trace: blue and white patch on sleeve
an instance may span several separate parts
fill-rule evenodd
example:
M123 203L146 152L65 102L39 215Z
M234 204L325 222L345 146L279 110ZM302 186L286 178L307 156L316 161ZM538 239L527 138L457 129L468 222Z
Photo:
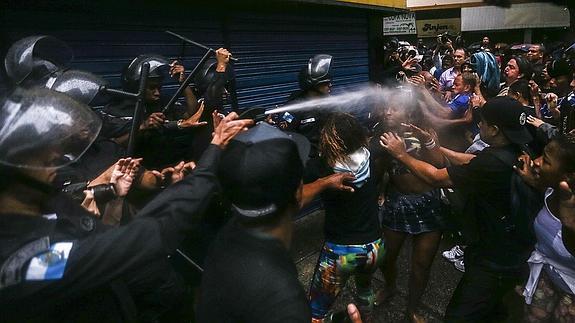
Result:
M59 242L50 246L50 249L36 256L31 260L26 273L25 280L30 281L53 280L62 278L65 270L67 261L71 250L73 246L73 242Z

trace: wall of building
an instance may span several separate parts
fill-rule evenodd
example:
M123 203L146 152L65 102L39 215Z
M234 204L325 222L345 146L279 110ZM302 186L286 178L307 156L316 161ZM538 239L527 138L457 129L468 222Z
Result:
M213 48L226 47L240 60L235 64L238 108L246 108L256 106L270 107L283 104L291 92L298 88L297 75L301 67L315 54L324 53L334 55L334 90L367 82L370 78L370 67L377 58L373 50L381 40L381 28L372 22L382 19L384 13L344 6L329 6L304 3L280 3L272 5L253 4L249 5L230 4L227 8L203 2L191 4L174 1L163 3L141 2L137 7L108 1L93 2L40 1L33 7L13 1L0 12L0 58L4 56L10 44L23 37L36 34L49 34L61 39L71 46L76 56L70 67L92 72L106 79L114 87L120 87L120 75L124 66L137 55L144 53L155 53L182 60L190 70L203 54L203 49L187 46L183 49L180 41L164 33L167 28ZM0 91L8 89L3 70L0 74ZM174 83L168 90L176 88Z

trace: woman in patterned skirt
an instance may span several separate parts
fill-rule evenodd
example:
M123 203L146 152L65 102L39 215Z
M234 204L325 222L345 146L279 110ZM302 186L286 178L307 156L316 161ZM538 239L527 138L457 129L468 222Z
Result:
M409 281L409 292L407 310L407 318L414 322L421 322L426 321L416 312L428 281L431 265L440 242L443 228L442 203L439 190L433 188L411 174L407 168L384 152L379 150L378 163L383 170L387 172L389 180L385 186L385 200L380 210L380 217L383 229L383 233L386 243L386 252L381 269L385 278L385 288L377 293L376 305L383 303L396 293L396 287L397 267L396 262L403 243L408 236L412 236L411 271ZM428 156L427 151L435 145L432 135L411 124L421 125L422 119L417 101L410 92L403 90L394 94L383 108L381 112L381 121L376 128L370 147L379 146L379 136L385 132L393 132L404 138L408 152L417 158L431 163L437 166L442 166L443 160L434 160L433 156Z

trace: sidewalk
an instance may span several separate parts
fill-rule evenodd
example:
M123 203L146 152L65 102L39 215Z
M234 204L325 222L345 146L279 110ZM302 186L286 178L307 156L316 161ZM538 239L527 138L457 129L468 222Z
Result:
M323 211L316 211L296 221L291 252L293 258L297 266L300 280L307 292L321 246L323 242ZM442 243L437 254L431 270L430 281L423 297L421 312L430 322L440 322L451 295L462 274L454 268L452 264L441 257L441 252L451 247ZM398 322L403 320L406 303L411 243L408 239L402 250L398 263L398 294L388 303L376 308L374 312L374 322ZM344 309L346 304L353 301L351 291L353 287L353 279L351 279L346 289L339 298L334 308L337 310ZM377 272L374 278L374 286L376 290L382 286L383 280L381 273Z

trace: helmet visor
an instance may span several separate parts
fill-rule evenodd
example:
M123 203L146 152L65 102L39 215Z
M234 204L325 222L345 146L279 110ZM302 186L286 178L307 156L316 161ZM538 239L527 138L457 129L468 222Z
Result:
M19 84L25 80L29 75L34 73L36 77L40 77L44 74L48 74L63 66L67 65L73 58L72 50L63 42L51 36L30 36L17 41L9 49L5 58L5 66L7 75L14 83Z
M2 107L0 111L0 164L12 167L34 169L61 168L79 159L95 140L101 128L101 121L96 114L84 105L63 94L42 88L35 88L28 90L18 89L1 103Z
M88 72L77 70L64 70L66 71L54 73L46 83L46 87L55 91L63 93L71 97L75 100L81 103L92 106L98 100L95 100L98 95L103 96L100 92L101 87L108 84L107 82L94 74Z
M321 54L315 56L309 61L308 66L308 73L313 81L327 80L331 77L329 75L332 59L332 55Z
M158 77L164 78L168 74L169 70L169 62L166 58L159 55L151 54L147 54L145 55L141 55L135 58L129 65L124 76L126 82L136 84L139 82L142 71L143 64L147 62L150 66L149 74L149 78Z

